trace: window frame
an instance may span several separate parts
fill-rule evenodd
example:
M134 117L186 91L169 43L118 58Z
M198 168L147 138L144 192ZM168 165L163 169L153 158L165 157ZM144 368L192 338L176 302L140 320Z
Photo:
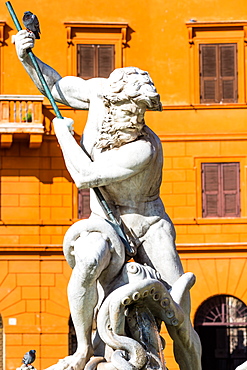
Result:
M201 174L202 190L202 218L241 218L241 210L240 195L241 191L240 186L240 162L203 162L201 165ZM235 169L238 173L238 176L236 180L236 190L223 189L226 184L224 181L224 168L230 167L230 165L236 166ZM206 190L206 168L213 168L213 166L217 168L217 175L216 173L217 180L217 187L213 189ZM236 193L235 212L232 212L232 215L226 215L226 209L225 196L234 194ZM212 196L216 197L216 201L215 208L217 215L210 216L209 211L206 205L207 203L207 197Z
M89 45L100 45L98 44L107 45L114 45L115 51L115 68L122 68L125 64L125 51L127 40L126 41L128 24L126 23L115 23L109 22L105 23L85 22L64 22L67 34L67 42L68 46L67 51L67 74L70 75L77 76L77 51L78 45L82 44Z
M80 78L88 79L96 77L108 77L111 72L115 69L115 45L113 44L77 44L77 76L82 77ZM80 55L81 53L81 49L88 48L89 45L90 47L90 51L93 51L93 71L93 75L84 76L80 74L81 70L81 65L80 67L81 59ZM107 49L110 45L110 50L111 68L109 68L110 72L107 76L102 76L100 73L100 50Z
M217 223L221 224L235 222L240 223L245 220L246 220L247 216L247 160L246 156L233 156L225 157L216 156L214 157L198 157L194 158L194 166L196 173L196 222L199 224L217 224ZM232 163L234 162L239 162L240 174L239 180L240 192L240 217L202 217L202 209L203 205L202 200L202 175L201 173L202 163Z
M219 44L214 43L212 44L200 44L199 47L200 65L199 69L200 77L200 104L208 104L237 103L238 101L238 71L237 54L238 56L237 44L227 44L229 43ZM234 73L230 76L222 76L221 73L222 65L223 65L221 56L222 54L222 50L225 46L232 49L234 58L233 62L233 69ZM203 75L204 69L204 63L207 55L206 49L213 48L215 51L215 56L214 60L215 68L215 75L207 76ZM232 81L234 90L233 93L233 98L224 97L223 86L225 81ZM215 82L215 86L214 90L215 98L213 99L207 98L205 93L206 87L206 82L211 82ZM207 69L208 67L206 62ZM203 57L205 54L205 58Z
M186 22L188 33L190 68L190 100L192 105L201 105L199 106L207 105L214 106L231 105L235 106L239 104L246 104L247 88L247 73L245 72L247 67L247 61L245 57L246 53L245 51L247 39L247 22L239 22L233 21L231 22ZM238 74L237 78L238 92L238 99L237 103L201 103L200 98L200 52L199 54L201 44L236 44L237 48L237 68Z
M91 213L90 204L90 189L78 189L78 212L77 217L78 219L82 219L89 218L89 217Z

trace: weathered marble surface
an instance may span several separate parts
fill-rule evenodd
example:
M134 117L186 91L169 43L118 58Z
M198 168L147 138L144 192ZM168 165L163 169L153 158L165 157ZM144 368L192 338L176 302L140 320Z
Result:
M17 370L37 370L32 364L28 365L23 364L19 367L15 369Z
M118 221L122 224L135 252L134 259L136 263L126 264L130 257L126 253L125 248L119 236L109 222L94 192L91 193L91 207L92 213L89 219L76 222L66 233L64 241L64 254L73 271L68 288L68 297L79 346L75 354L67 357L51 368L55 370L65 369L78 370L106 367L112 369L165 369L165 364L162 358L162 343L158 334L161 320L165 322L169 333L174 342L174 354L181 370L200 370L201 347L199 339L190 322L190 301L189 290L195 281L194 274L184 274L175 244L175 230L159 196L162 175L163 159L162 147L159 138L145 124L144 117L146 109L161 110L160 97L148 73L137 68L129 67L115 70L108 79L98 78L87 80L71 76L62 78L55 70L38 60L41 69L56 101L63 103L77 109L89 108L88 120L79 146L73 137L73 121L69 119L53 119L54 130L62 150L66 166L78 188L99 188ZM15 38L16 49L20 60L40 91L45 93L27 56L26 49L34 46L34 39L25 31L20 31ZM92 342L92 322L97 317L98 334ZM148 333L145 327L150 327Z
M236 370L247 370L247 361L237 367Z

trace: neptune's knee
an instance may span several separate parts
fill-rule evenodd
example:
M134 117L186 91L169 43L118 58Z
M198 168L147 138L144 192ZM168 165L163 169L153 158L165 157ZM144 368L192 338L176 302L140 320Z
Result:
M96 281L99 277L103 270L107 268L110 262L111 258L111 254L108 241L99 233L89 233L86 238L85 235L79 238L75 243L74 248L75 264L76 274L80 276L81 284L88 284L90 285Z

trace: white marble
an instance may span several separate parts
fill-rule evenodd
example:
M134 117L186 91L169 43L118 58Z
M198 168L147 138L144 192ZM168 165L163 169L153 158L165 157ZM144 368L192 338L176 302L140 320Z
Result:
M123 223L131 244L136 252L134 259L138 264L131 265L134 270L142 266L144 277L141 281L130 281L124 246L114 228L106 221L107 217L93 191L91 193L91 215L89 220L80 221L72 226L65 235L64 244L64 252L68 262L73 269L68 288L68 295L71 313L77 335L78 347L75 354L64 359L51 368L55 370L64 369L77 370L107 367L114 369L152 368L152 364L148 363L144 348L134 328L138 323L137 318L134 326L130 326L131 339L124 330L124 320L129 315L125 312L126 306L137 307L144 321L145 312L139 307L144 302L151 314L147 320L150 324L152 313L160 309L160 320L166 323L169 334L174 341L174 354L181 370L200 370L201 347L199 339L190 322L190 301L189 290L195 281L194 274L184 274L175 244L175 230L159 196L163 163L162 147L159 139L152 130L145 125L144 117L146 109L161 111L160 97L148 73L137 68L129 67L115 70L108 79L98 78L87 80L71 76L62 78L55 70L38 60L41 69L56 101L70 106L76 109L89 108L88 118L80 146L73 137L73 122L66 118L53 120L55 133L61 148L67 168L78 188L99 188L118 221ZM26 49L34 46L34 39L25 31L20 31L15 38L16 49L20 60L43 95L44 91L26 54ZM96 312L100 316L102 324L98 322L100 337L114 352L109 359L102 347L92 343L92 325ZM156 348L153 362L161 355ZM159 367L165 370L165 365L161 358ZM100 359L91 358L96 352ZM151 271L151 280L146 271ZM152 334L155 339L155 329Z
M247 370L247 361L237 367L236 370Z
M16 368L16 370L38 370L31 364L27 365L23 364L21 366Z

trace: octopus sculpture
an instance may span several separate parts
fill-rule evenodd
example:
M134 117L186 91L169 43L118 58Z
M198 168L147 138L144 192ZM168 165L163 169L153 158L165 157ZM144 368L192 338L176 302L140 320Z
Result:
M195 276L191 273L187 273L181 276L174 285L184 287L178 290L171 288L161 280L159 273L149 266L133 262L125 262L119 274L108 291L107 296L101 299L96 310L97 328L94 343L95 355L86 363L85 370L157 370L167 370L163 353L165 342L160 336L160 330L162 321L169 326L178 327L184 322L184 313L179 304L183 298L183 294L195 283ZM112 227L104 222L98 222L97 226L89 220L76 222L66 233L64 241L64 254L71 267L75 267L75 250L74 245L82 232L100 232L107 235L115 246L119 244L119 254L121 248L115 232L111 232ZM173 289L177 292L173 294Z
M126 282L127 275L129 283L123 285L112 292L103 303L98 313L97 320L97 329L100 337L106 345L114 350L111 359L112 369L126 370L137 369L166 369L163 356L164 340L160 338L159 331L162 320L169 325L176 326L182 323L183 319L183 313L179 305L175 303L166 287L160 280L159 274L151 268L134 262L130 262L125 264L122 271L123 278ZM96 359L88 363L86 369L94 370Z

